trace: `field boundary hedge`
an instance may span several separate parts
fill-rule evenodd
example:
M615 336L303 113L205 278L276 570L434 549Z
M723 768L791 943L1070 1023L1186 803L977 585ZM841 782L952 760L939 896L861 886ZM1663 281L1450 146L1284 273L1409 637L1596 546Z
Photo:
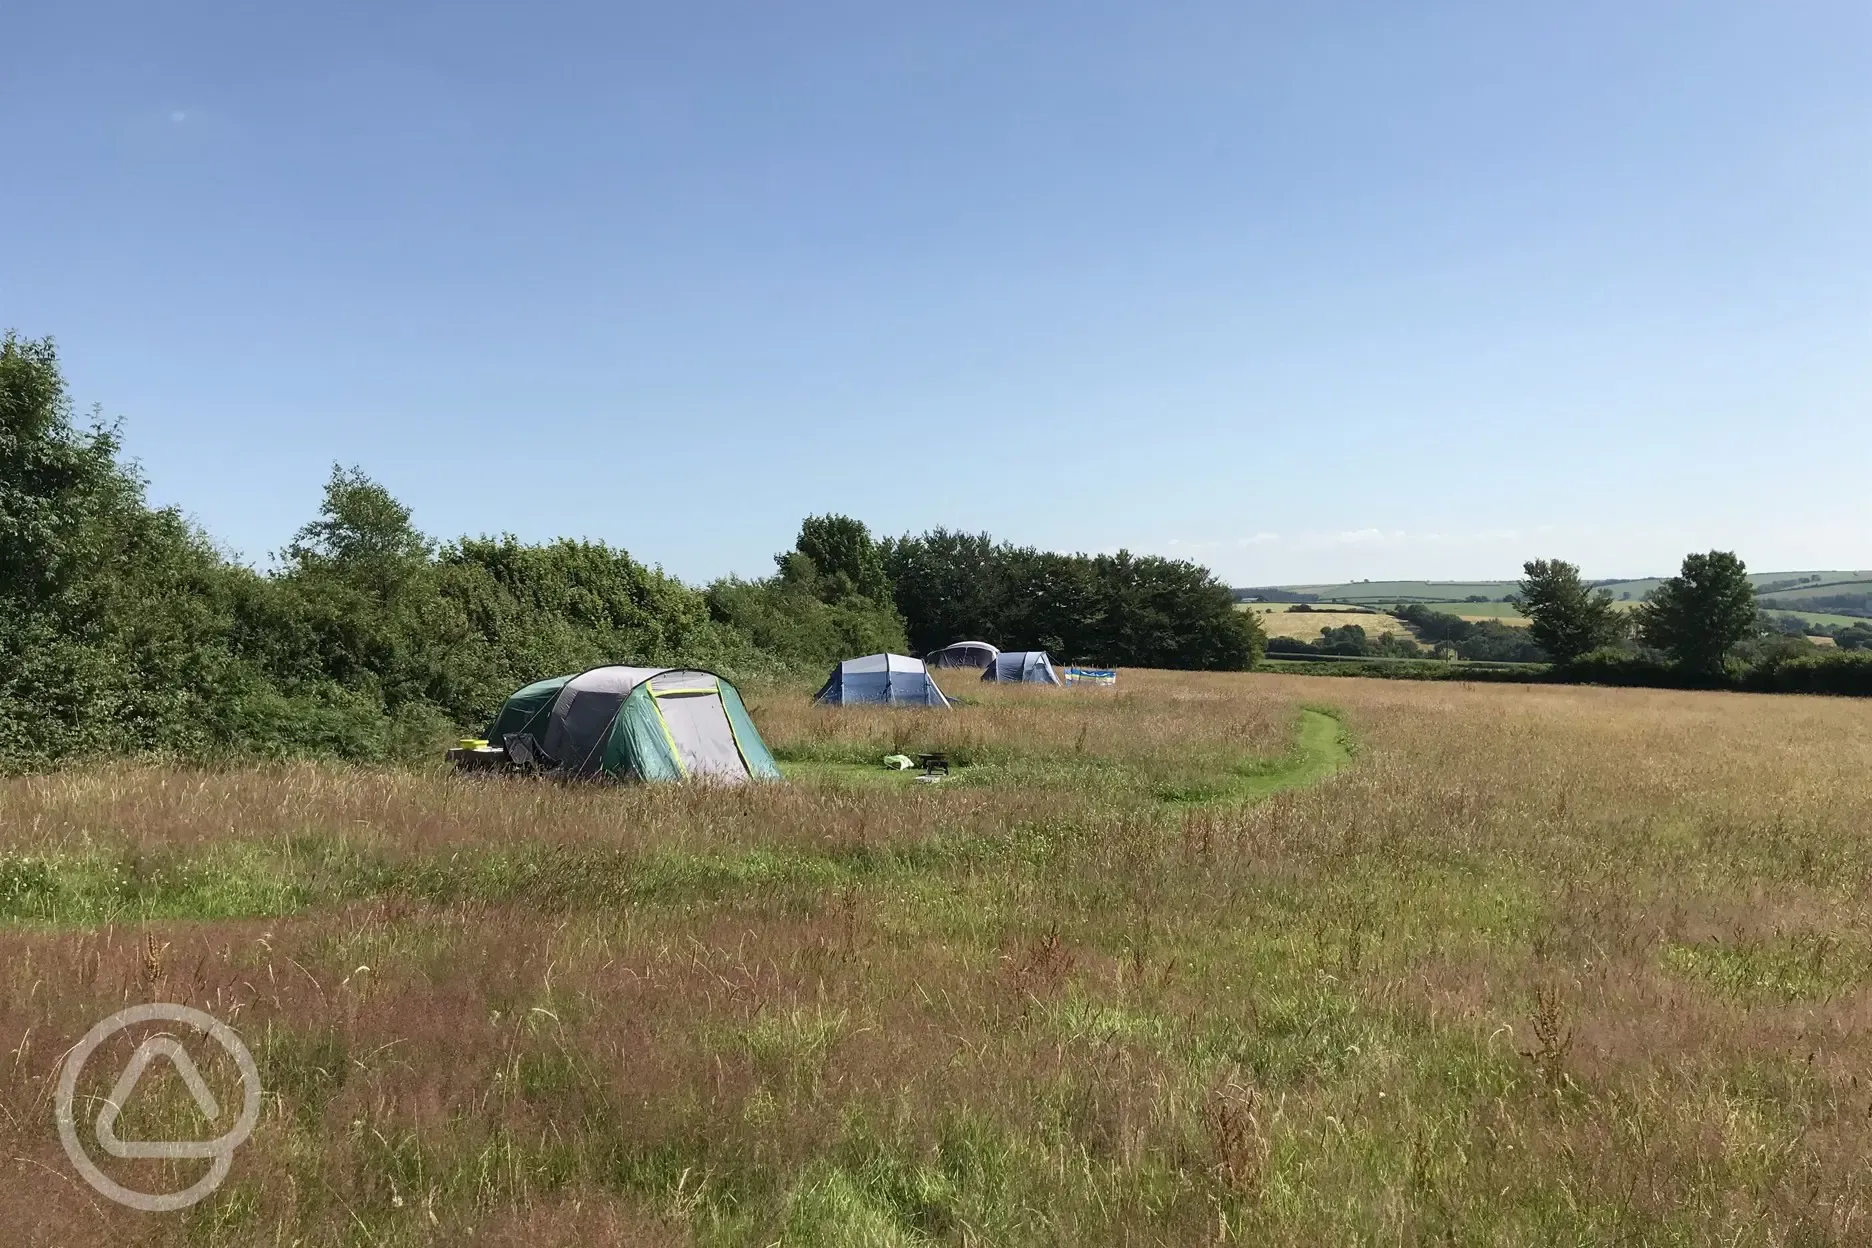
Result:
M1872 697L1872 652L1846 652L1774 659L1744 670L1720 674L1699 673L1635 655L1589 655L1566 666L1547 664L1495 664L1405 659L1313 657L1298 661L1266 658L1256 670L1297 675L1359 676L1392 679L1589 685L1764 693L1794 693L1839 696Z

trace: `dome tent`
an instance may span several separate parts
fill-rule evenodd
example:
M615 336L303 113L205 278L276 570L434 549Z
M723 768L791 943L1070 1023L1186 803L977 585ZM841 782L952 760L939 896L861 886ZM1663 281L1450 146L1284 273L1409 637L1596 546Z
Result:
M836 666L815 698L815 703L823 705L880 705L937 707L948 709L950 704L921 661L911 657L892 654L881 654L846 660Z
M1004 651L982 672L981 680L991 682L1013 682L1046 684L1059 686L1062 682L1047 653L1043 651Z
M934 668L969 668L979 671L992 664L999 652L998 648L989 643L978 641L957 641L926 656L927 666Z
M703 670L607 666L531 684L509 698L488 731L488 739L511 750L510 737L522 737L551 766L565 774L587 776L603 774L654 781L698 778L734 783L755 779L779 779L781 774L731 683Z

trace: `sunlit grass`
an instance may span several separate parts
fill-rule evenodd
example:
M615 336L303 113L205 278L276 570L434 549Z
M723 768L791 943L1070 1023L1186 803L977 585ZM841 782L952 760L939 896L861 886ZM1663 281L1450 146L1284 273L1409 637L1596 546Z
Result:
M15 1075L0 1093L0 1225L5 1243L600 1244L1855 1244L1867 1241L1872 913L1872 742L1847 701L1659 692L1125 672L1114 691L992 690L951 714L816 711L798 690L763 693L753 710L795 781L740 790L596 788L299 765L212 772L110 767L0 782L0 1059ZM90 1200L63 1160L46 1106L59 1055L105 1012L150 998L188 1000L229 1019L252 1046L269 1093L260 1126L217 1195L188 1213L155 1221ZM881 768L883 753L949 752L956 773L935 785ZM136 1124L179 1124L189 1110L167 1093ZM185 1163L137 1163L184 1184Z

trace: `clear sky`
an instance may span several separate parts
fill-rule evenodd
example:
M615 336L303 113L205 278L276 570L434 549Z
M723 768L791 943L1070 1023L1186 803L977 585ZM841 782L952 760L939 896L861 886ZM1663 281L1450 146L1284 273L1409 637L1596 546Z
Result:
M1661 572L1689 549L1734 548L1758 570L1872 566L1872 7L1863 0L1573 0L1545 3L972 0L920 5L849 2L150 4L13 5L0 24L0 325L58 338L76 398L121 418L158 502L179 504L227 545L260 562L311 515L333 460L362 466L410 504L427 532L601 537L690 580L764 572L806 512L848 511L888 534L948 525L1051 548L1182 553L1238 584L1356 577L1512 575L1528 556L1567 556L1596 576Z

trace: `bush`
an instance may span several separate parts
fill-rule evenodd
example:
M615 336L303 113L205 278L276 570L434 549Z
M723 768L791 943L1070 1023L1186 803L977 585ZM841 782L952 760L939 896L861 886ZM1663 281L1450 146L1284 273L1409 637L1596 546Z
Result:
M1272 670L1290 674L1341 676L1429 681L1442 680L1489 683L1541 683L1550 679L1546 665L1475 665L1436 659L1404 659L1362 658L1336 659L1317 657L1310 660L1307 655L1275 651L1270 640L1269 657L1276 660Z
M1741 683L1744 688L1761 692L1872 696L1872 651L1852 651L1794 656L1761 664L1748 672Z
M1600 647L1564 665L1556 665L1552 670L1554 679L1560 682L1632 687L1649 687L1683 689L1711 689L1729 687L1732 681L1723 675L1694 672L1653 656L1611 647Z

